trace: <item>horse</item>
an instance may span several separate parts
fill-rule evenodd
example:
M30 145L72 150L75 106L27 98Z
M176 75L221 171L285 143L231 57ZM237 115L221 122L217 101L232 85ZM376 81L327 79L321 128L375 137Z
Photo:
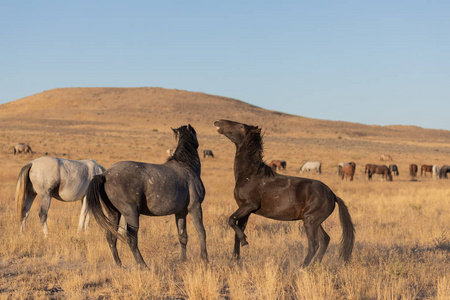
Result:
M338 164L338 175L341 176L342 174L342 167L347 164L349 163L343 162L342 162Z
M347 178L350 177L350 181L353 181L353 177L355 173L356 164L353 162L349 162L351 163L344 164L342 167L342 174L342 181L346 175Z
M365 174L369 172L372 165L375 165L373 164L366 164L365 167L364 175Z
M205 158L208 156L212 157L213 159L214 157L214 155L212 150L203 150L204 159Z
M299 172L303 172L305 171L309 172L312 170L314 170L320 174L321 174L321 162L319 161L309 161L302 165L302 166L299 171Z
M186 220L188 212L198 233L201 249L201 258L207 261L206 234L203 224L202 205L205 194L205 190L201 177L201 164L197 150L199 146L196 132L191 125L185 125L173 130L178 143L175 153L163 164L153 164L130 161L121 161L114 164L101 175L95 176L88 187L87 196L88 209L92 212L96 220L106 231L106 238L117 267L122 265L117 249L117 238L127 242L134 256L136 263L142 267L148 268L138 248L139 215L156 216L175 215L179 241L181 248L181 260L186 261L186 247L187 243ZM126 234L119 232L119 220L124 217L126 224ZM106 215L101 207L105 207Z
M382 180L393 181L391 172L389 169L386 165L379 165L371 164L368 170L368 180L371 180L373 174L377 174L382 175Z
M414 178L417 176L418 166L415 164L410 164L410 175L413 179Z
M343 232L341 255L345 261L349 260L352 252L355 236L355 230L347 207L342 199L335 195L329 187L320 181L311 179L278 174L262 161L263 153L261 129L255 126L245 124L227 120L219 120L214 123L220 135L222 134L235 144L236 150L234 168L235 182L234 197L239 207L229 218L228 223L235 232L235 239L233 255L235 259L240 259L240 246L248 245L247 238L244 233L249 217L252 213L272 219L286 221L303 220L308 240L308 252L303 263L303 267L308 266L313 258L317 262L321 261L329 244L330 238L321 225L332 213L337 202L339 209L340 221Z
M380 160L383 161L393 161L393 159L390 155L386 154L382 154L380 157Z
M448 173L450 173L450 166L446 165L443 165L440 169L439 174L439 178L448 178L447 172Z
M397 176L399 176L399 173L397 165L393 164L391 164L390 166L389 164L389 169L391 172L393 174Z
M286 169L286 161L282 160L272 160L269 164L270 167L275 171L287 170Z
M79 220L78 231L83 229L87 230L89 219L85 198L86 191L91 180L95 175L103 173L106 169L93 160L71 160L54 157L41 157L30 162L23 166L18 176L15 194L15 199L17 211L21 225L21 232L24 232L26 221L28 217L31 206L36 196L39 195L41 200L41 208L39 214L41 224L45 236L48 236L47 216L52 197L61 201L70 202L82 200L82 207Z
M19 143L13 146L14 154L14 155L22 153L29 153L33 154L34 153L29 145L25 143Z
M433 178L438 179L439 177L439 173L440 169L438 165L433 165Z
M429 172L431 176L433 172L433 166L431 165L422 165L421 168L421 175L422 177L424 172L425 173L425 177L426 177L426 173Z

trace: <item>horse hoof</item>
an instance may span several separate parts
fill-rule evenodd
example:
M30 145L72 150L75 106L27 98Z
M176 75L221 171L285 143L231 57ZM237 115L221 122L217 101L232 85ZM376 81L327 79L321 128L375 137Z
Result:
M248 242L244 239L245 240L241 240L241 245L242 247L247 246L248 246Z

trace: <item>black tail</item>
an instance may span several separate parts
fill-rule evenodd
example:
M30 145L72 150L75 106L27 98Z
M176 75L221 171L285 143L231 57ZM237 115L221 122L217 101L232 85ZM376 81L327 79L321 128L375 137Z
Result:
M88 187L86 196L88 211L92 213L100 226L109 231L117 237L123 241L126 241L126 237L118 233L118 224L113 224L109 218L105 214L102 207L103 207L108 211L118 211L111 202L108 197L106 193L104 188L105 178L103 174L101 174L93 177Z
M353 223L347 207L343 201L343 200L336 196L336 201L339 207L339 212L340 222L342 227L343 233L341 243L342 247L341 249L340 256L343 257L344 261L349 261L353 249L355 238L355 231Z

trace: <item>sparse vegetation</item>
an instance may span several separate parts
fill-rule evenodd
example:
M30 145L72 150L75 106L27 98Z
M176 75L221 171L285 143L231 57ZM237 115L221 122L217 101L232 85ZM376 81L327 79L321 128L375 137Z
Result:
M203 206L209 256L209 264L202 263L195 229L188 216L188 262L179 263L179 247L174 217L141 217L139 245L149 270L138 269L127 245L119 242L118 247L125 268L115 268L103 231L92 219L89 232L76 234L81 203L63 203L53 199L48 218L50 237L44 238L38 218L40 200L36 199L31 210L25 233L21 235L14 207L15 182L21 167L30 160L45 154L73 159L92 158L107 168L120 159L162 163L167 157L166 149L173 148L174 140L171 128L188 122L181 113L170 117L176 105L153 102L158 109L169 113L150 117L144 102L125 101L132 91L100 90L90 89L100 108L84 108L82 100L77 102L77 110L64 113L77 115L66 122L60 112L31 113L46 105L46 98L37 96L0 107L1 138L0 143L0 242L0 299L44 298L91 299L443 299L450 299L450 181L419 177L411 183L407 169L410 163L450 164L450 134L439 130L420 140L421 132L435 132L413 127L402 130L397 127L384 136L383 128L312 120L283 114L274 114L245 104L219 100L208 95L158 89L137 90L144 99L145 91L159 99L174 99L173 94L182 95L187 104L176 112L189 110L190 123L197 131L201 149L213 149L216 158L202 160L202 176L206 189L206 197ZM263 126L265 132L265 159L283 159L287 161L287 174L298 176L297 171L305 160L309 159L322 160L322 174L301 174L323 181L347 203L356 228L356 242L352 261L345 265L339 258L340 225L337 210L323 225L332 238L322 265L313 265L305 270L299 268L307 249L307 241L301 222L279 222L252 215L246 230L250 247L242 249L242 259L238 262L231 260L234 236L227 219L237 208L233 196L234 179L233 170L234 147L223 137L216 133L212 121L225 115L229 118ZM392 182L383 182L376 175L370 183L364 175L363 164L378 162L381 153L390 153L401 172ZM356 161L355 181L342 181L337 174L337 164L342 161ZM13 156L11 147L17 142L28 142L37 154ZM64 110L62 103L71 97L62 90L55 90L60 106L54 110ZM340 132L356 132L358 136L341 134L337 139L333 125L347 127ZM107 108L117 102L121 107L120 114ZM222 104L233 105L228 110L213 108ZM277 132L271 130L271 122L278 122ZM203 119L195 113L203 110Z

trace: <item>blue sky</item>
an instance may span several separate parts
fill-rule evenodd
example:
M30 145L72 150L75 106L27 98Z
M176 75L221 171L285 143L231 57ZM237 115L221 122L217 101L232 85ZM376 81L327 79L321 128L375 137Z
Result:
M313 118L382 125L409 125L450 130L450 1L444 1L223 1L0 1L0 103L5 103L50 89L64 87L161 87L200 92L234 98L265 108Z

